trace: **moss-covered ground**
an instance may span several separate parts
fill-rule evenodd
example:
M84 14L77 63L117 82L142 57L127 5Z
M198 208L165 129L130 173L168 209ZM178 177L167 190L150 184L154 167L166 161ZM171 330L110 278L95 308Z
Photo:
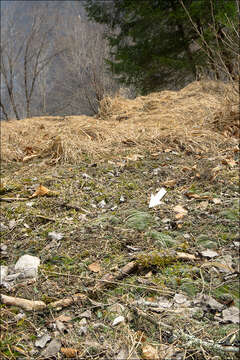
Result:
M61 310L53 309L28 313L20 320L15 320L21 309L1 304L1 336L0 355L1 359L41 358L39 350L34 344L41 331L48 331L52 337L59 337L64 348L76 349L79 358L90 359L116 359L123 344L127 345L129 359L146 356L142 350L147 343L158 350L161 358L161 345L174 346L184 359L237 359L235 352L220 351L194 343L189 346L183 337L173 338L173 331L156 324L159 320L173 329L205 341L232 347L239 347L238 324L223 321L221 312L202 306L192 305L199 295L210 295L226 308L239 305L239 285L237 275L239 271L238 199L239 195L237 164L232 166L222 160L229 157L238 161L238 152L227 151L220 154L197 155L174 151L150 153L147 149L141 151L141 156L129 161L132 152L118 158L107 157L99 161L83 156L81 165L66 164L48 165L46 160L33 160L27 163L2 163L2 197L29 197L40 183L51 190L57 191L59 195L38 197L24 201L1 202L1 243L7 246L1 257L1 265L14 265L21 255L28 254L39 257L41 261L37 282L10 289L2 288L2 294L33 300L43 300L46 304L80 293L86 294L86 300L81 303L75 303ZM138 264L137 270L92 295L92 290L106 273L113 275L132 260ZM141 307L136 301L161 302L162 298L172 301L176 293L185 295L189 303L180 309L172 307L156 311L150 306ZM62 314L72 317L64 334L53 327L54 319ZM149 208L150 195L157 192L162 186L168 190L159 206ZM78 330L81 325L81 312L91 309L91 317L87 319L86 334ZM187 214L177 219L174 208L178 204L187 210ZM112 322L119 314L124 316L125 322L113 327ZM48 234L52 231L63 234L62 240L52 240ZM194 259L184 260L177 257L177 252L194 255ZM201 254L208 249L218 252L214 259ZM101 271L93 272L87 267L97 261ZM114 304L122 307L122 312L111 308ZM55 358L66 358L61 350ZM190 193L199 195L191 198ZM9 226L14 219L14 227Z

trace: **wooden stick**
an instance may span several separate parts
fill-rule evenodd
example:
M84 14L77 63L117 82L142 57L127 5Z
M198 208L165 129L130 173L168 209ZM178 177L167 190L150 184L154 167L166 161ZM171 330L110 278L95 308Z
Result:
M1 196L0 201L10 202L15 201L25 201L30 199L28 198L7 198L2 197Z

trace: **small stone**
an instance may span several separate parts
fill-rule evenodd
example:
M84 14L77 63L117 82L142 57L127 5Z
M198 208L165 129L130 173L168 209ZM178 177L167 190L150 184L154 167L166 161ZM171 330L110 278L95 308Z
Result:
M5 279L8 274L8 266L2 265L0 267L0 284L1 284L3 283Z
M187 298L182 294L175 294L174 299L173 297L174 302L178 304L182 304L186 302L187 300Z
M122 305L118 303L111 305L108 309L110 312L114 312L118 314L122 314L125 309L126 308Z
M33 278L37 276L38 268L38 267L40 264L40 259L37 257L29 255L28 256L27 254L20 257L15 265L15 271L20 271L22 276L25 278Z
M115 318L112 324L112 326L115 326L123 322L124 322L124 317L122 316L117 316L119 317Z
M49 232L48 235L48 237L52 239L53 240L59 241L60 240L63 238L63 234L61 233L56 233L54 230L53 232Z
M37 347L44 348L47 343L47 342L51 340L51 338L49 334L45 334L43 335L38 339L35 341L35 346Z
M42 356L48 358L52 356L54 356L60 351L61 347L61 342L59 340L55 339L53 339L49 344L45 350L41 353Z
M202 250L201 255L205 257L212 258L219 256L219 254L215 251L208 249L203 251Z
M223 318L224 322L240 323L239 322L239 317L240 313L238 308L234 306L232 306L222 311Z
M92 316L92 314L90 310L87 310L85 311L78 316L82 318L88 318L89 320Z
M0 249L1 251L5 252L7 249L7 245L3 244L1 244Z

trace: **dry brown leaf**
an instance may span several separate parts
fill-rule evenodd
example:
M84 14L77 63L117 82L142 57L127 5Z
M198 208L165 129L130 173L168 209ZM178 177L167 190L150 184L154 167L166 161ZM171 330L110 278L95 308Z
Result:
M34 158L38 156L38 154L32 154L34 155L29 155L24 157L22 160L24 162L25 162Z
M168 148L164 150L164 153L168 153L172 151L172 149Z
M59 316L54 320L57 320L63 322L69 322L73 319L69 316L67 316L63 314Z
M233 167L236 165L236 161L233 159L222 159L222 163L226 165L230 165L228 166Z
M55 196L58 195L58 192L52 191L45 187L41 184L40 184L38 188L36 190L33 195L29 196L29 198L33 198L35 197L47 195L51 196Z
M92 271L93 272L97 273L101 271L101 268L99 263L97 262L95 262L93 263L88 266L88 269Z
M185 216L187 215L188 211L181 206L182 205L178 205L174 207L173 210L177 213L175 217L177 220L181 219Z
M178 259L187 260L194 260L196 259L195 255L187 253L181 252L177 252L176 258L177 257Z
M34 193L34 194L29 197L29 198L33 198L39 196L43 196L49 193L50 190L42 185L41 183L39 186Z
M164 185L167 187L170 187L171 188L175 186L177 182L177 180L173 179L172 180L168 180L162 183Z
M136 340L139 342L144 343L147 339L146 335L143 331L139 330L136 332Z
M211 200L212 198L211 196L207 195L201 195L191 192L186 192L185 194L188 198L192 198L200 200Z
M180 170L183 172L191 171L192 169L188 167L184 167Z
M199 203L197 207L198 208L200 208L202 210L206 210L209 204L209 202L207 201L203 201Z
M136 161L139 159L145 158L143 157L145 156L138 154L133 154L133 155L126 158L127 160Z
M72 348L63 348L62 346L61 351L67 358L76 358L77 356L78 351L76 349Z
M142 347L142 354L144 359L149 360L157 360L158 358L158 353L156 348L148 344Z
M222 264L223 263L213 261L213 262L206 261L208 262L203 262L205 263L200 266L203 267L207 267L212 266L217 267L221 269L228 270L226 271L234 272L234 271L230 266Z

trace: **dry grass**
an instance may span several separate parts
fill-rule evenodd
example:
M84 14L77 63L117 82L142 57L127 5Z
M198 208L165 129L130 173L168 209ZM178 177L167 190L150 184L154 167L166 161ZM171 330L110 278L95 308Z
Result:
M58 117L37 117L15 121L3 122L2 127L1 137L2 151L2 161L21 161L27 156L35 155L41 157L54 159L54 161L73 162L77 163L81 161L82 154L88 154L97 157L107 154L117 155L127 150L129 146L136 146L136 151L140 152L143 146L161 149L171 146L195 153L213 151L235 143L234 139L228 135L237 135L236 129L239 129L238 116L238 109L229 110L229 96L232 104L237 102L237 96L234 92L231 85L214 81L201 81L192 83L179 91L165 91L154 93L131 100L120 97L103 99L97 119L92 117L82 116L69 116L62 120ZM234 131L226 132L232 124L233 117L235 120Z

